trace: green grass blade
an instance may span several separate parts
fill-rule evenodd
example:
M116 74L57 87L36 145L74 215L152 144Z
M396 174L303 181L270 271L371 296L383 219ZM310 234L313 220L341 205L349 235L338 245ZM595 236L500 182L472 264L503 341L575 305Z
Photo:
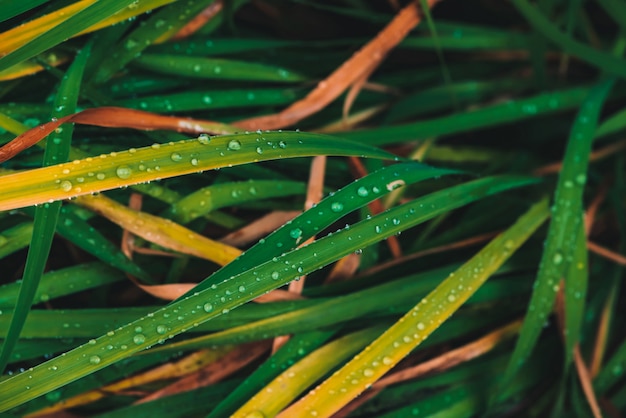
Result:
M340 370L300 400L281 413L284 417L308 414L323 417L330 416L380 378L424 340L459 308L526 240L545 220L549 214L547 201L544 200L536 204L511 227L501 234L444 281L401 319ZM331 398L326 397L329 390L336 394Z
M148 47L165 34L173 34L185 25L190 19L194 17L215 0L184 0L165 6L157 11L135 29L121 39L113 49L112 54L102 61L94 77L94 83L101 83L111 78L115 73L123 68L136 57L140 56L144 49Z
M591 148L601 108L614 83L613 78L601 82L592 90L579 112L572 128L554 198L553 213L545 248L543 252L535 287L522 329L504 380L504 384L508 383L522 366L532 350L553 307L554 299L561 280L565 275L573 260L574 252L577 247L579 229L582 222L582 199L587 177L587 170Z
M33 222L22 222L22 223L6 229L0 234L0 259L1 259L29 245L33 231Z
M4 370L9 359L13 348L17 341L35 296L39 282L44 271L53 240L57 222L61 207L61 202L53 202L38 206L35 210L33 233L31 241L19 294L9 330L4 340L0 354L0 371ZM78 53L75 60L68 70L57 91L54 104L53 118L60 118L75 112L83 72L90 50L89 45ZM73 127L71 125L63 128L60 132L56 132L48 137L43 163L44 167L68 160Z
M275 82L291 83L305 81L306 77L298 73L284 68L250 62L216 58L205 58L163 54L145 54L133 61L133 66L163 74L167 74L182 77L222 80L239 80L263 82Z
M526 0L512 0L512 2L518 10L534 27L538 31L551 41L555 43L566 52L583 60L609 74L617 75L622 78L626 78L626 61L616 57L609 53L601 51L592 47L576 41L560 31L550 20Z
M78 247L109 265L117 269L128 273L147 282L151 282L152 280L149 274L142 268L122 253L118 246L102 235L101 233L75 214L77 208L73 205L65 205L61 209L56 227L56 231L59 235L68 240ZM32 217L34 214L34 210L30 207L21 209Z
M186 196L174 204L162 215L182 224L188 223L212 211L225 207L268 198L295 195L303 195L306 191L306 185L300 182L268 180L252 180L244 182L223 183L202 188Z
M178 300L161 309L89 342L61 356L46 362L10 379L0 383L0 390L7 396L0 400L0 411L4 411L109 365L197 326L269 291L288 283L304 274L308 274L359 249L375 243L433 217L486 196L531 183L527 178L511 177L495 177L481 179L428 195L416 201L387 211L306 246L272 259L228 280ZM37 386L31 386L30 382L38 382Z
M265 106L287 105L299 98L301 94L292 89L260 88L247 89L209 90L202 89L180 93L166 94L154 96L124 99L117 103L121 106L160 113L222 109L241 108Z
M68 295L88 289L116 282L124 279L124 276L118 271L101 263L95 262L82 264L46 273L42 277L33 300L33 304L50 301L56 298ZM17 303L17 296L19 292L19 282L14 282L0 286L0 308L13 308Z
M357 180L318 203L315 207L303 213L262 240L239 257L236 261L225 266L196 287L193 292L203 289L227 279L233 275L241 273L269 259L295 247L318 233L347 214L361 207L401 186L444 175L455 174L455 171L435 168L420 164L410 162L386 167Z
M37 7L44 3L48 2L50 0L23 0L25 1L13 2L8 2L2 5L2 9L0 13L0 22L10 19L20 14Z
M570 365L573 359L575 345L580 342L581 332L585 311L585 302L587 293L588 275L588 268L587 239L582 221L576 233L576 241L571 255L572 260L564 277L565 289L565 304L564 308L565 318L565 364ZM581 219L584 215L581 212Z
M342 133L341 137L357 140L372 145L384 145L397 142L429 138L435 136L447 135L492 126L524 120L567 110L578 106L585 98L589 91L589 87L577 87L556 92L544 93L528 98L490 106L477 110L416 122L401 125L364 130L358 130Z

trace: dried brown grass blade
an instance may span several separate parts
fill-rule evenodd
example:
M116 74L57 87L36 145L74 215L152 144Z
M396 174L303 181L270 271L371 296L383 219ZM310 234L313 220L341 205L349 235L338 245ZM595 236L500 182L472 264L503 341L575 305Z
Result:
M151 401L176 394L189 391L216 383L244 367L264 354L269 349L269 343L266 341L241 345L228 353L218 361L211 363L204 367L189 375L184 377L176 382L139 400L134 404L139 404Z
M423 376L442 372L451 368L480 356L490 351L499 344L517 333L522 323L522 320L517 320L490 333L472 342L439 356L416 365L391 374L381 379L373 385L369 391L363 396L358 398L333 416L333 418L345 417L369 399L377 394L388 386L410 380L416 379Z
M418 6L412 2L397 13L395 18L374 38L346 61L329 76L318 84L305 98L293 104L279 113L243 120L236 123L239 127L252 130L261 129L277 129L290 126L324 108L358 80L371 71L372 67L378 66L388 52L400 43L406 36L421 20ZM441 0L428 0L428 6L431 8Z
M43 139L64 123L74 123L114 128L131 128L141 130L154 130L161 129L195 134L202 133L225 134L237 131L234 127L215 122L171 116L165 116L138 110L116 107L101 107L88 109L59 119L55 119L25 132L0 148L0 163L8 160L24 150L31 147Z

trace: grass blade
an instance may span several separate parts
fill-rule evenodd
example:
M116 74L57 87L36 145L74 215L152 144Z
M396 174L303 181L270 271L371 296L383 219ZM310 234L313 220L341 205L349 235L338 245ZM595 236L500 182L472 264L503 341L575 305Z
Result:
M297 132L262 132L254 133L227 135L211 138L206 135L193 139L118 152L28 171L3 176L0 189L3 199L0 203L0 210L6 210L85 195L116 188L223 167L273 159L319 155L360 156L394 159L393 155L372 147L323 135Z
M44 271L52 243L61 206L61 202L45 203L35 209L33 235L28 253L22 282L16 305L9 330L4 340L0 354L0 371L4 370L9 359L13 348L17 341L35 296L39 282ZM83 72L89 53L90 48L86 45L79 53L67 72L65 77L59 86L55 99L53 117L59 118L75 112ZM67 126L65 129L48 138L42 166L49 166L56 163L67 161L69 155L73 126Z
M572 129L555 193L552 219L534 290L523 326L503 383L507 384L523 365L525 360L530 354L552 309L559 283L566 273L572 261L577 244L581 220L583 191L587 176L587 169L591 147L601 108L614 83L612 78L599 83L591 92L580 110Z

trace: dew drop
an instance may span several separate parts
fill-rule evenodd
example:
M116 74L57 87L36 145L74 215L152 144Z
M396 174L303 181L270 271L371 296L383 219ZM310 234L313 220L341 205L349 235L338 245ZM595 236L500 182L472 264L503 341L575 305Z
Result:
M212 311L213 310L213 306L212 304L207 302L203 306L204 311L207 312L207 313Z
M95 355L94 355L89 358L90 365L91 364L96 365L100 363L101 362L101 358L99 356Z
M164 325L159 325L156 327L156 331L157 333L162 335L166 333L167 331L167 327Z
M553 258L552 260L555 265L560 265L563 261L563 256L561 252L559 251L558 251L554 253Z
M179 153L175 152L170 155L170 159L175 162L178 162L182 160L182 155Z
M246 291L246 287L242 285L241 284L238 288L238 290L240 293L244 293Z
M199 143L204 145L209 144L210 140L210 136L207 134L200 134L197 139L197 140Z
M241 143L239 140L233 139L229 141L227 145L227 148L232 151L236 151L241 149Z
M136 334L133 338L133 342L138 345L145 343L145 336L142 334Z
M303 232L300 228L294 228L289 233L292 238L296 239L301 237Z
M126 165L122 165L116 168L116 174L120 179L126 179L130 177L132 173L132 169L128 166Z
M72 187L72 183L69 181L65 180L61 182L60 185L61 190L68 192L71 191Z
M331 211L335 212L336 213L340 212L343 210L344 206L342 203L338 202L333 202L331 205Z
M362 186L357 189L357 195L363 197L367 197L369 193L368 189L365 187Z
M276 271L275 271L271 273L271 278L274 280L278 280L280 278L280 274Z
M287 145L284 141L279 141L278 145L281 149L285 149Z

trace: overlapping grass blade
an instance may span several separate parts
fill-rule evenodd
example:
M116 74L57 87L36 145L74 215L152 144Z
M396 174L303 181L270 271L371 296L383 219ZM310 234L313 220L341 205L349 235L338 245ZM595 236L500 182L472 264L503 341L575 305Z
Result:
M285 410L279 415L284 417L311 414L321 417L328 417L357 396L389 370L424 340L460 307L526 240L548 217L548 202L544 200L536 204L513 225L491 242L423 299L401 319L340 370L300 400ZM329 399L326 394L332 390L336 395Z
M266 198L294 195L303 195L306 190L305 184L299 182L271 180L265 181L261 180L257 181L252 180L244 182L223 183L202 188L186 196L172 205L163 215L177 222L185 224L212 211L225 207Z
M560 47L566 52L574 56L581 58L591 65L598 67L609 74L616 75L622 78L626 78L626 61L575 40L563 33L544 15L526 0L513 0L512 2L518 10L534 27L538 31L552 42L556 43Z
M394 159L393 155L372 147L323 135L297 132L260 132L220 136L212 138L204 134L194 139L165 144L154 144L149 147L127 150L38 169L3 176L0 189L3 199L0 203L0 211L85 195L116 188L223 167L281 158L322 155L357 156Z
M40 280L45 268L55 231L57 221L61 207L61 202L51 202L35 208L33 232L17 302L9 330L4 340L0 354L0 371L3 371L10 357L12 349L19 338L20 333L34 299ZM80 51L60 84L56 93L52 117L60 118L75 112L83 73L90 49L89 45ZM67 161L69 155L73 126L68 126L48 138L43 161L43 167Z
M126 35L114 46L112 55L102 62L92 80L96 83L101 83L109 79L118 71L123 68L131 61L142 54L144 49L165 35L172 35L185 25L190 19L194 17L208 5L216 0L204 0L200 1L184 0L166 6L157 11L138 27Z
M589 92L589 87L576 87L569 89L547 93L542 93L532 97L489 106L476 110L435 118L428 120L387 127L383 127L365 130L358 130L342 133L342 137L361 141L368 144L381 145L410 140L421 139L450 134L529 119L570 109L580 105Z
M0 401L0 410L4 411L125 358L155 344L162 343L176 335L224 313L258 296L292 281L300 276L314 271L350 253L379 241L440 214L486 196L531 183L528 178L510 177L481 179L431 194L418 200L387 211L313 243L262 263L244 273L194 293L137 320L89 342L61 356L41 364L33 369L0 383L0 389L8 396ZM38 381L38 386L30 386L29 381Z
M579 112L572 128L554 198L553 213L545 248L543 252L535 287L526 318L504 380L505 385L523 365L533 348L553 307L554 299L562 278L566 279L566 287L568 279L584 279L582 275L577 275L567 278L566 274L581 241L578 236L582 221L583 189L587 180L587 169L591 147L601 108L614 83L614 79L608 79L599 83L592 89ZM571 284L575 288L580 288L580 284ZM571 353L566 353L566 357L571 358Z
M384 326L375 326L346 335L325 345L307 356L282 373L250 399L231 415L234 418L243 418L248 417L253 413L265 416L274 416L290 403L307 388L331 370L364 347L370 341L384 331Z
M225 416L229 416L238 409L240 405L262 388L280 373L285 370L292 364L300 360L326 342L335 332L331 330L324 330L320 331L315 331L298 333L291 338L275 353L264 363L260 366L243 382L215 407L211 411L207 418L213 418Z
M275 231L247 251L233 263L227 265L197 286L194 292L203 289L227 279L231 276L245 271L273 257L295 248L347 214L385 195L398 187L436 177L458 173L452 170L439 169L416 163L402 163L381 169L348 185L320 202L313 208L305 212Z
M48 27L44 27L45 32L37 37L29 39L27 43L19 46L0 59L0 70L4 70L10 67L36 55L58 44L73 35L80 33L86 29L108 18L118 12L134 4L136 0L112 0L104 3L87 0L77 6L73 12L69 12L59 13L60 20L50 22ZM149 7L154 7L154 4L145 4ZM153 1L148 3L157 3L157 1ZM27 33L28 37L33 36Z
M288 312L235 327L212 334L188 339L157 348L153 350L171 352L239 342L246 342L259 340L269 337L276 337L300 331L308 331L322 329L358 319L400 314L404 313L414 305L414 301L424 296L441 282L452 269L448 267L411 276L345 296L327 300L316 301L309 306L303 306ZM485 285L474 294L467 304L483 303L497 300L498 297L509 296L529 291L528 287L520 286L509 280ZM388 300L394 300L394 307L389 307ZM468 328L463 331L468 332L472 327L465 322ZM461 332L456 327L454 332Z
M124 276L118 271L101 263L95 262L78 265L58 270L45 273L42 277L33 300L33 305L42 302L47 302L56 298L76 293L88 289L113 283L124 279ZM2 309L15 307L20 286L19 282L14 282L0 286L0 306Z

